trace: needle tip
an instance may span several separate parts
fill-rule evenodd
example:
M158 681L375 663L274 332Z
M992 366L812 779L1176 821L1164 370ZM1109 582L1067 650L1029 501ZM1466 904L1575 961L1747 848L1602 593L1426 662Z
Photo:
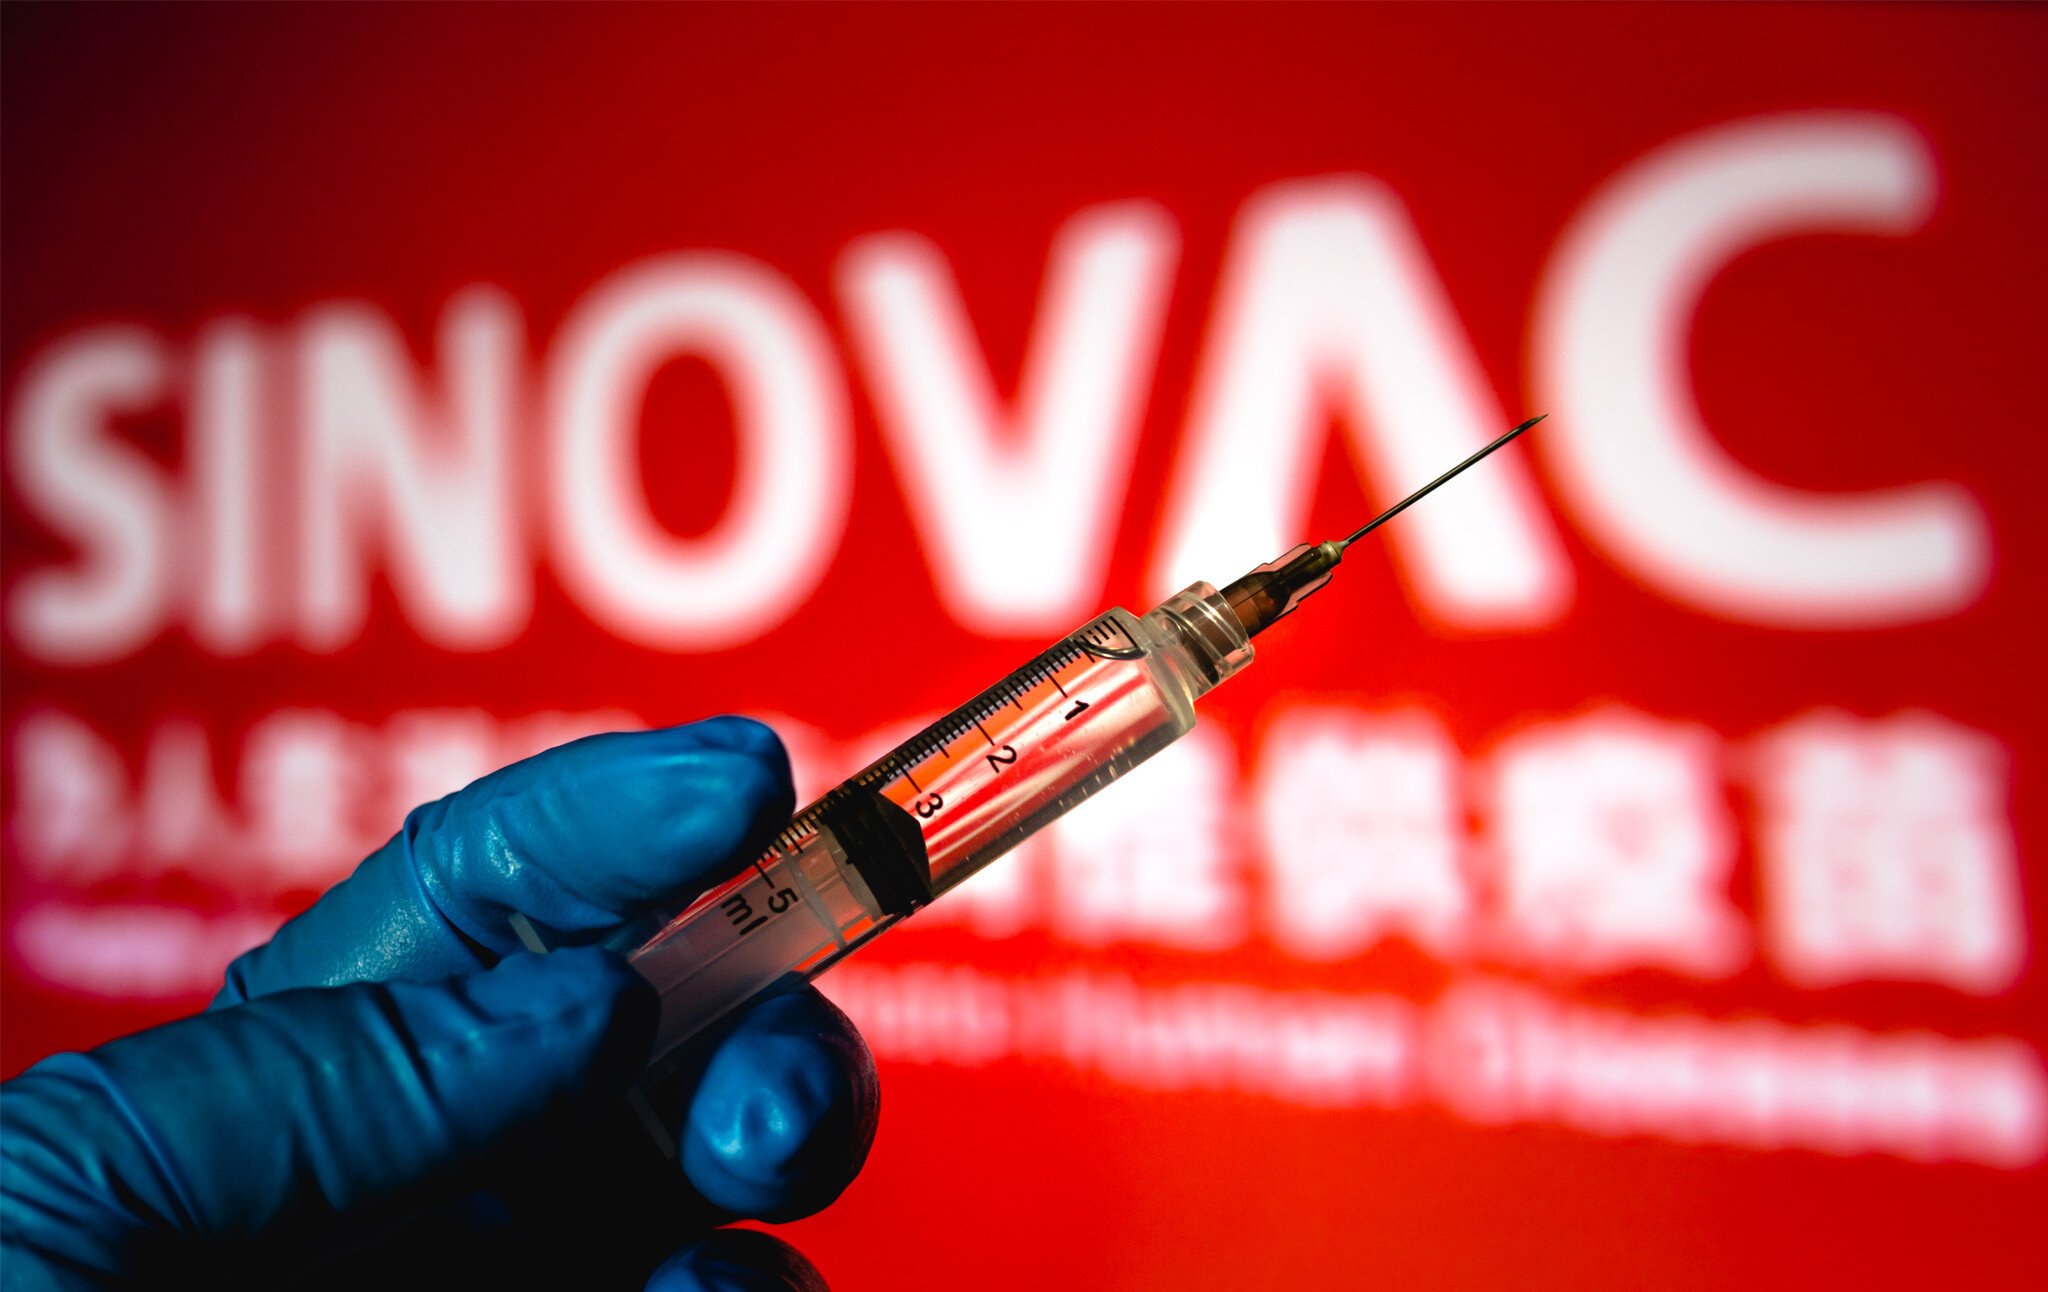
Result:
M1386 510L1349 536L1336 542L1337 551L1342 551L1411 505L1489 454L1546 418L1548 414L1539 414L1516 426L1445 473Z

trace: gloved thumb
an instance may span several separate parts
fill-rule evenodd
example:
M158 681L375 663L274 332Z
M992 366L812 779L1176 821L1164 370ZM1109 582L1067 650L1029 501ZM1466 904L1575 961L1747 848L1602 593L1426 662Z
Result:
M126 1037L88 1053L55 1055L0 1089L0 1231L12 1259L33 1258L74 1277L135 1276L161 1259L202 1260L209 1252L288 1265L375 1231L462 1187L470 1169L493 1152L616 1100L646 1061L657 1009L654 992L614 954L588 948L508 958L493 970L430 984L374 983L280 993Z

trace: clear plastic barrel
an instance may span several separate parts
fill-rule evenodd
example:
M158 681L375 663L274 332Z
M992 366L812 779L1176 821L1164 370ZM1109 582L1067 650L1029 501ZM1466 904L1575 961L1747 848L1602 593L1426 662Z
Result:
M924 903L939 896L1193 728L1195 699L1251 660L1250 640L1215 588L1198 582L1140 619L1118 608L1106 612L903 744L801 813L749 869L705 895L630 953L630 961L662 994L662 1016L650 1082L672 1070L681 1044L748 1000L810 978ZM840 810L861 812L858 832Z

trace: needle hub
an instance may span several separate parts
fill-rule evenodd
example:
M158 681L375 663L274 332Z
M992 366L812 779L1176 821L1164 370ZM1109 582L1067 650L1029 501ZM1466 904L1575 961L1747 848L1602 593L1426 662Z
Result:
M1546 413L1521 423L1383 512L1343 540L1301 545L1257 568L1227 586L1222 593L1248 635L1256 635L1290 613L1303 600L1328 582L1349 546L1482 459L1545 419Z

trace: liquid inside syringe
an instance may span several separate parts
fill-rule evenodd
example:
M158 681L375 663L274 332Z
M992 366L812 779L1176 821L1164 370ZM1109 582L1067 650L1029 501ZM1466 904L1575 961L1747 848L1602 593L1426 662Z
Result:
M1348 545L1531 426L1540 416L1511 430L1343 540L1299 547L1220 590L1195 582L1141 618L1116 608L1098 616L801 811L749 868L705 894L628 952L630 961L661 993L661 1019L652 1059L635 1101L666 1146L674 1115L662 1089L686 1060L686 1042L747 1002L810 978L967 878L1193 728L1196 699L1252 662L1251 640L1327 582Z

